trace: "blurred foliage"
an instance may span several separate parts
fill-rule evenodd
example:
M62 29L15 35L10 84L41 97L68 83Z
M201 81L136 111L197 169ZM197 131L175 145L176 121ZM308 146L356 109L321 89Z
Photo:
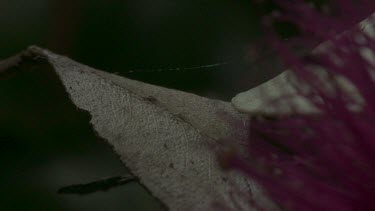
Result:
M282 70L269 60L265 62L273 68L259 68L253 63L257 57L266 54L267 50L255 53L251 50L259 38L259 14L263 11L247 0L114 0L110 1L100 0L95 1L83 0L2 0L0 4L0 59L6 58L33 44L47 48L57 53L64 54L84 64L135 79L172 88L193 92L201 95L228 100L236 93L252 87L266 80ZM59 188L73 184L89 182L112 176L124 175L128 172L109 146L97 137L88 124L90 119L89 115L78 111L69 100L57 79L47 74L48 68L42 65L27 73L19 73L17 76L0 81L0 164L3 172L0 176L0 210L161 210L159 204L138 184L132 183L101 193L95 193L85 196L73 196L56 194ZM146 69L189 67L210 64L219 62L229 63L216 68L179 71L142 71Z

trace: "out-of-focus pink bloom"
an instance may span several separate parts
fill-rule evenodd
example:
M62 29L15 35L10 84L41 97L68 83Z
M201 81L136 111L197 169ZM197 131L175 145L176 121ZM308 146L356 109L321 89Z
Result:
M300 38L284 43L270 32L270 40L279 52L281 57L297 79L295 83L299 95L308 99L321 112L314 114L303 114L285 115L272 118L261 116L251 117L250 134L248 141L248 153L231 155L226 161L227 165L244 173L259 183L270 198L285 210L311 211L334 210L375 210L375 46L375 36L364 32L362 26L356 23L368 16L366 25L375 29L375 16L370 16L375 10L375 4L371 1L331 0L334 9L332 14L323 14L302 1L292 0L279 0L278 2L282 9L276 14L277 20L289 21L297 25L301 31ZM299 58L292 53L291 46L317 41L328 41L311 55L307 57ZM342 87L340 80L344 80L355 89L355 96ZM267 18L265 24L272 23ZM289 99L279 99L280 103Z

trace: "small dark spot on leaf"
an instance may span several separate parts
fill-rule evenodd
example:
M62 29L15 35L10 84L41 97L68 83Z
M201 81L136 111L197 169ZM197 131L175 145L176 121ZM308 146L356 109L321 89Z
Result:
M156 98L152 96L149 96L145 98L144 99L152 103L156 103L157 101L157 99Z

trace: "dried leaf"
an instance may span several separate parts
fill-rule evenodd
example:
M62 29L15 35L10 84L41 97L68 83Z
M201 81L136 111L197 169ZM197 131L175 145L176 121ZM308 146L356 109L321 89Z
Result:
M235 108L241 112L256 115L254 114L275 115L280 114L291 113L293 108L296 112L305 113L312 113L317 112L317 109L307 100L300 96L297 96L297 92L290 82L291 73L289 71L285 71L276 77L256 87L244 92L239 93L232 99L232 103ZM283 96L291 99L283 104L279 103L277 107L272 102L273 100L282 99ZM292 103L293 107L290 107Z
M244 136L248 134L239 134L227 118L239 121L246 121L247 117L235 110L229 102L209 99L192 94L160 87L136 81L94 69L76 62L68 58L54 54L46 50L31 46L28 50L18 55L21 59L11 59L17 63L10 65L5 61L6 68L0 68L0 75L11 71L21 62L35 62L38 58L49 62L61 80L75 106L91 114L91 123L98 135L110 143L124 163L147 189L171 210L204 210L209 208L214 201L220 201L234 207L230 192L234 183L246 193L253 191L253 197L257 200L264 201L265 199L259 191L254 189L253 184L235 172L224 172L219 168L215 155L215 149L220 147L220 140L236 136ZM229 180L232 185L228 185Z

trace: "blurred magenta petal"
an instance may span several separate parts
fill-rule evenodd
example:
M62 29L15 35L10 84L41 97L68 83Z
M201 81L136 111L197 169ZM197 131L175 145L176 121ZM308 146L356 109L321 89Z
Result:
M335 13L330 15L321 13L302 1L292 0L288 1L278 0L282 11L276 16L277 20L294 22L301 30L301 37L286 43L282 43L273 32L269 32L271 42L279 52L281 57L292 70L297 79L296 86L300 95L308 98L322 112L315 115L306 115L302 114L286 115L271 119L260 116L251 118L250 131L248 142L248 153L244 155L236 154L227 161L232 168L239 170L259 183L267 193L283 210L309 210L313 211L322 210L375 210L375 140L375 62L365 58L363 54L364 49L370 52L375 52L375 38L364 32L358 22L372 14L375 10L375 3L371 1L332 0L330 5L334 7ZM327 44L312 55L302 58L295 56L290 49L295 45L302 45L309 42L327 40ZM355 93L361 100L356 99L342 87L338 81L338 77L345 79L357 89ZM375 24L375 18L369 17L367 24ZM269 18L264 22L270 27L273 20ZM288 99L279 99L280 102ZM322 70L317 73L316 69Z

